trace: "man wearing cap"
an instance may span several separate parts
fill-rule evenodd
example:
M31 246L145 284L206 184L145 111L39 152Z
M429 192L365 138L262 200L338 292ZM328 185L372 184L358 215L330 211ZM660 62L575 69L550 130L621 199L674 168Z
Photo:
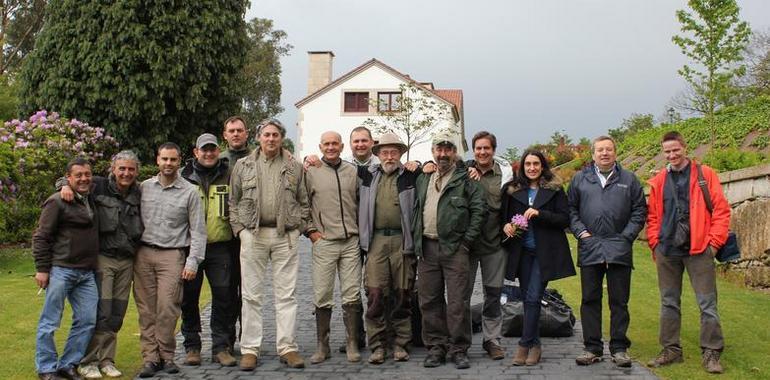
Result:
M407 361L409 357L408 351L411 340L411 294L413 290L415 277L415 260L412 233L413 212L415 204L415 185L420 172L406 171L400 160L407 147L394 133L385 133L372 149L379 159L379 165L359 166L360 188L360 199L359 226L361 250L367 253L364 285L366 289L368 306L366 316L368 337L371 354L369 362L373 364L384 363L389 341L386 326L391 325L393 332L393 345L390 349L395 361Z
M312 273L315 313L317 329L317 349L310 359L311 363L316 364L324 361L330 357L329 339L331 314L334 303L335 274L339 273L341 299L347 338L346 351L348 362L360 362L360 354L358 348L358 332L360 320L361 300L360 292L361 274L357 216L358 210L358 195L357 170L356 166L341 159L340 154L344 146L338 132L328 131L322 134L319 148L323 154L321 168L311 167L306 171L305 182L311 209L312 223L306 230L306 234L313 243L312 252Z
M470 368L467 352L472 339L469 304L464 300L469 277L469 249L480 236L482 225L486 216L486 205L484 192L478 182L470 180L465 166L457 161L457 151L453 136L442 135L433 138L432 152L438 170L431 174L424 174L419 177L416 184L417 200L413 235L415 251L418 258L418 294L422 316L423 340L429 352L424 362L424 367L436 367L445 362L448 353L458 369Z
M180 175L196 187L203 206L207 235L206 256L193 280L185 282L183 291L181 331L184 337L184 345L186 353L185 365L199 365L201 361L201 324L198 304L205 271L211 291L212 299L210 324L212 341L212 361L227 366L234 366L236 361L231 352L230 332L234 329L236 310L236 290L233 286L232 277L240 275L233 271L232 261L237 254L232 245L233 235L228 219L229 209L227 204L229 192L228 160L220 160L220 150L216 137L208 132L198 137L193 153L195 157L188 160Z
M306 188L303 184L304 171L301 164L292 158L289 152L281 147L286 133L285 127L274 118L261 122L257 133L260 145L256 150L236 163L231 176L230 223L234 233L241 239L240 257L242 286L242 328L240 369L250 371L256 369L262 343L262 310L264 278L268 262L270 261L274 278L273 284L276 326L276 346L281 362L293 368L304 368L304 359L299 355L295 337L297 306L295 292L299 261L297 249L299 235L311 222Z
M178 145L169 142L159 146L157 154L158 175L141 183L141 213L144 229L134 263L134 295L139 316L141 350L144 364L139 377L152 377L161 368L170 373L176 373L180 370L174 362L174 355L176 346L175 333L176 324L181 312L182 293L181 280L193 280L196 276L198 266L205 258L206 230L200 198L196 187L183 179L178 173L181 157L181 150Z

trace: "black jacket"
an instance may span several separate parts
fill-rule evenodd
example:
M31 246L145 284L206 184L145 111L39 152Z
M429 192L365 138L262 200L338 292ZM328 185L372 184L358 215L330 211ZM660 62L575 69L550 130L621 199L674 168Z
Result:
M571 229L576 238L585 230L593 236L578 240L578 265L582 266L606 263L619 264L633 267L632 243L646 223L647 207L642 187L634 173L623 169L617 164L605 187L602 187L594 166L592 163L573 177L568 191Z
M576 275L565 231L569 224L569 218L567 198L561 186L561 181L556 177L549 182L541 181L540 187L531 207L539 211L539 215L529 220L529 224L533 227L537 255L543 281L549 281ZM528 189L514 182L508 182L503 188L501 211L502 218L502 224L508 223L514 215L519 214L523 215L528 208ZM503 244L508 252L508 263L506 277L511 280L519 277L519 266L523 248L523 236L518 236L506 240Z

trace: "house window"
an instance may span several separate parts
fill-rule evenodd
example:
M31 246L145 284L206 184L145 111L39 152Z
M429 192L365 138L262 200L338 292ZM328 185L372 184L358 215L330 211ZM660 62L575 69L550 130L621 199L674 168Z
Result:
M398 111L399 107L399 101L401 94L400 92L379 92L378 95L378 110L381 112L387 112Z
M369 112L369 105L368 92L346 92L344 95L344 112Z

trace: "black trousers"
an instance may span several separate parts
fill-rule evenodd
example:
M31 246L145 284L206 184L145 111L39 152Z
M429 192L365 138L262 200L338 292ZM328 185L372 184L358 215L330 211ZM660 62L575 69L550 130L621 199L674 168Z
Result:
M600 356L603 352L602 331L602 312L603 280L606 275L610 312L610 340L609 347L612 354L626 350L630 347L631 343L627 336L630 319L628 308L628 303L630 292L631 267L617 264L600 264L581 267L581 287L582 291L581 314L584 346L586 350Z
M182 323L181 330L184 337L184 346L186 351L202 349L200 336L201 328L199 302L204 273L211 289L212 301L212 309L210 323L212 338L212 355L230 349L235 330L235 323L238 313L238 304L237 287L233 286L232 276L240 276L234 269L232 256L239 253L232 251L233 243L229 242L206 244L206 258L199 267L196 278L190 281L184 281L182 307Z

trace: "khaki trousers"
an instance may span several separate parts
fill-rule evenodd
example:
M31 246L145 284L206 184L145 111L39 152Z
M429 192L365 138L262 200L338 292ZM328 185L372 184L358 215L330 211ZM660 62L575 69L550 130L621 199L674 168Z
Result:
M173 360L176 346L175 333L176 324L181 313L182 291L182 280L181 276L185 261L185 256L183 251L179 249L161 250L142 245L138 251L134 264L134 295L139 316L140 338L140 343L143 361L157 363L161 360Z
M99 293L99 303L97 311L97 319L96 328L83 359L81 363L86 364L95 363L101 366L115 362L117 334L121 327L127 310L133 275L133 258L116 258L99 255L98 260L98 268L96 272L96 280Z
M335 276L338 272L340 284L341 301L343 305L361 303L360 289L361 279L361 265L358 235L344 240L331 241L320 239L313 243L312 252L312 277L314 297L314 304L316 308L331 308L335 305L333 297L335 281Z
M411 342L412 333L411 328L411 298L415 280L415 255L404 255L401 246L402 238L400 234L386 236L379 233L375 233L366 259L364 284L367 294L366 328L370 350L385 346L388 340L387 325L392 326L394 336L393 343L398 346L405 347Z
M276 325L276 347L279 355L298 350L295 338L297 307L295 292L299 262L297 250L297 241L300 233L296 230L287 231L283 236L279 236L276 228L260 227L256 236L251 230L244 230L239 233L241 244L240 257L242 285L242 331L240 347L243 354L253 354L258 356L263 336L262 309L263 301L264 278L268 261L270 261L273 275L273 284Z

